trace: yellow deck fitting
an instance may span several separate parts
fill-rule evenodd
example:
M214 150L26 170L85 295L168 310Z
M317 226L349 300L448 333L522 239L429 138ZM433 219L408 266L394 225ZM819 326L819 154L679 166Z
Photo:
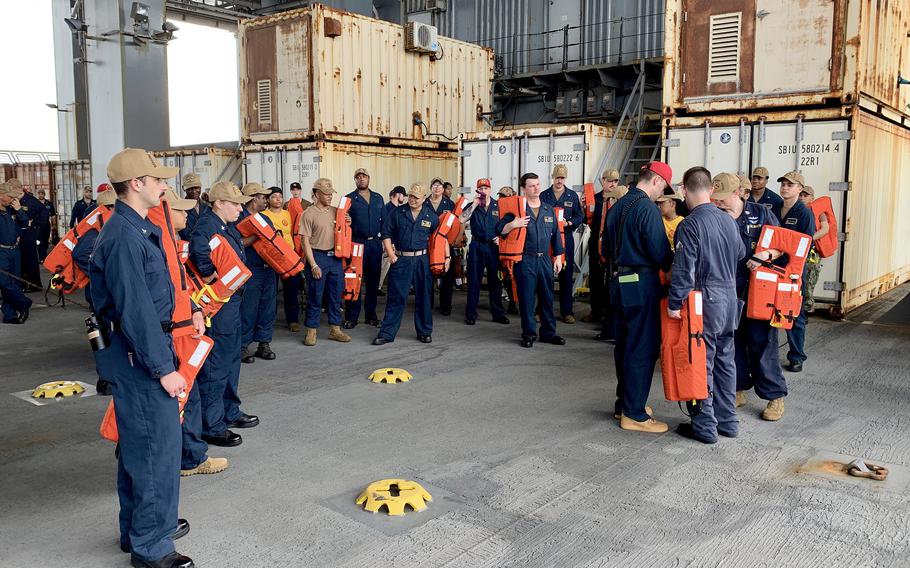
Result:
M370 380L375 383L388 383L392 384L402 382L408 382L413 377L410 373L403 369L397 368L385 368L375 370L369 377Z
M83 393L86 389L75 381L52 381L40 385L33 390L31 397L47 399L63 397L69 397Z
M409 506L414 511L421 511L426 509L426 502L432 502L432 497L421 485L414 481L399 479L385 479L369 484L356 500L356 505L364 505L364 510L375 513L384 508L389 516L401 516L405 514L405 507Z

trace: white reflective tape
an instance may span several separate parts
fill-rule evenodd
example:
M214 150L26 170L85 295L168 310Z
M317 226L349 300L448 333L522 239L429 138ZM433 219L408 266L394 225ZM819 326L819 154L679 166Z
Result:
M762 271L758 271L754 274L756 274L756 279L768 281L772 282L776 282L778 280L778 276L773 273Z
M246 275L242 275L242 277L237 279L229 288L233 291L232 292L237 290L237 289L250 277Z
M778 286L778 292L798 292L800 287L796 284L784 283L780 283Z
M209 241L209 245L211 250L215 250L221 243L221 239L219 239L217 235Z
M267 223L261 214L258 213L254 215L254 219L259 223L261 227L265 228L267 225Z
M451 228L456 218L453 214L449 214L446 218L445 224L447 228Z
M564 211L565 210L559 209L557 213L557 215L558 221L564 221Z
M208 345L205 341L200 341L190 358L189 357L188 364L195 368L199 366L202 362L208 351Z
M95 225L98 221L99 215L100 217L100 212L98 212L88 218L86 222L90 225Z
M796 256L801 258L806 256L811 239L809 237L801 238L796 252Z
M345 273L345 275L344 275L346 279L353 279L357 278L357 275L352 273Z
M338 209L346 210L349 205L350 199L346 196L342 196L339 201Z
M66 247L71 251L73 251L75 246L75 243L68 239L65 239L63 242Z
M770 248L774 233L774 229L766 226L762 234L762 238L761 240L760 247L764 249Z
M694 294L694 301L695 305L694 307L695 315L702 316L703 312L703 302L702 293L695 291Z
M220 279L223 285L228 286L231 281L234 280L241 271L239 267L235 266L230 270ZM235 288L231 288L232 290Z

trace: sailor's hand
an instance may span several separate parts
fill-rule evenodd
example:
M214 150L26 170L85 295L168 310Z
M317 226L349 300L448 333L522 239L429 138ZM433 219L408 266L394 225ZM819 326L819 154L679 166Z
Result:
M160 382L161 386L172 398L176 397L185 392L186 388L186 380L179 372L175 371L161 377Z
M667 310L668 315L671 319L680 320L681 320L681 310L673 310L669 308Z
M194 329L195 333L192 337L196 339L200 338L205 332L205 319L201 311L197 311L192 314L192 325Z

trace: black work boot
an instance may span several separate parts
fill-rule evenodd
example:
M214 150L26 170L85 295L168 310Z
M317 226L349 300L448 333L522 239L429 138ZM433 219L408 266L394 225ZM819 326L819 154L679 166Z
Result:
M268 342L260 342L254 356L266 360L272 360L276 359L276 354L272 351Z

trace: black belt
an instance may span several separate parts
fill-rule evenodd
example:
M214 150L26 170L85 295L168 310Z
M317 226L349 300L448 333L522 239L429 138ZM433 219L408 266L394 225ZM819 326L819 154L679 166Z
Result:
M353 236L352 239L356 241L365 241L374 240L380 238L377 236L364 237L358 236Z
M635 267L617 266L618 271L621 272L647 273L652 273L657 272L657 269L650 267L643 266L639 267Z
M494 240L490 239L486 239L472 238L472 242L476 242L484 244L492 244Z
M192 319L176 322L160 322L160 326L163 332L168 333L172 333L174 329L191 326L193 325ZM122 332L122 328L119 322L110 322L110 327L113 331Z
M327 250L313 249L314 254L315 253L319 253L324 254L328 256L333 256L335 255L334 250Z
M538 252L534 253L523 253L523 256L536 257L542 257L546 255L548 255L548 253Z

